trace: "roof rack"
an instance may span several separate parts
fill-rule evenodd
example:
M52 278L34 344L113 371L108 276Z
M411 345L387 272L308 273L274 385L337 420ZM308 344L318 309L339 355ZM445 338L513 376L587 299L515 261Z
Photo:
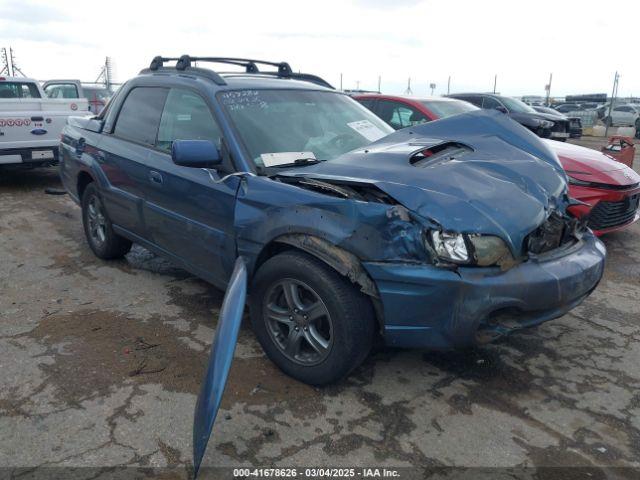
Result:
M276 76L280 78L290 78L307 81L326 87L333 89L334 87L323 79L315 75L300 73L294 73L287 62L274 62L251 59L227 57L194 57L187 55L183 55L180 57L166 57L158 56L154 57L149 67L141 72L173 71L173 69L165 67L164 63L175 61L176 63L174 68L179 72L191 72L204 74L212 79L216 83L220 85L225 85L226 83L220 75L212 70L193 67L191 62L205 62L226 64L244 67L247 74L259 74L263 75ZM257 65L265 65L276 67L278 71L261 71Z

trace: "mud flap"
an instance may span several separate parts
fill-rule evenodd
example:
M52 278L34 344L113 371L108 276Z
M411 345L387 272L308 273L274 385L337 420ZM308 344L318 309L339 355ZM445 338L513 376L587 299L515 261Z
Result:
M194 415L193 434L193 452L194 478L197 476L221 401L234 353L246 299L247 281L246 264L240 256L236 261L232 275L225 295L212 345L206 373L201 388L197 401Z

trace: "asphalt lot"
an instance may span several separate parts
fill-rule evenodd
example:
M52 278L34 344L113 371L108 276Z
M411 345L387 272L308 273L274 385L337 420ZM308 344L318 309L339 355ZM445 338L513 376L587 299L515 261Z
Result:
M533 477L537 467L586 467L592 478L603 478L605 467L637 467L614 473L628 479L640 473L640 225L604 238L609 254L605 277L595 293L569 315L491 345L469 351L442 353L380 349L344 383L319 390L287 378L264 357L246 321L243 327L223 404L204 463L211 466L393 466L530 467ZM42 472L46 467L81 466L103 469L92 473L108 473L113 466L177 467L172 474L186 477L191 459L191 426L193 410L223 293L136 246L124 261L104 262L94 257L85 242L78 207L66 196L45 195L44 188L60 186L55 168L0 175L0 467L30 467Z

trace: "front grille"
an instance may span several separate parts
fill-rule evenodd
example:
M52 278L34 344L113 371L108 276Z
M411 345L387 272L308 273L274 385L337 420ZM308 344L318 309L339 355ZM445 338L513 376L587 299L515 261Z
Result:
M596 182L589 182L587 187L600 189L620 191L627 190L633 190L638 187L640 183L637 182L633 184L625 185L608 184Z
M554 132L567 133L569 129L568 128L568 122L564 120L555 121L554 119L554 124L551 128L551 131Z
M628 197L621 201L616 202L600 201L591 211L588 221L588 226L594 230L600 230L623 225L633 220L639 205L640 199L640 193L632 196Z
M552 212L542 225L528 235L525 240L526 252L533 254L540 254L554 250L564 245L575 241L584 229L584 224L576 219L564 216L556 212Z

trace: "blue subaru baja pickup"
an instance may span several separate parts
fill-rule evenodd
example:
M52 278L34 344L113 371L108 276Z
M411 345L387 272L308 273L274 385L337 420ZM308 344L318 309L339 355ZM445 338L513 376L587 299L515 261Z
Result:
M102 260L123 257L134 241L220 288L228 288L235 268L233 288L246 288L253 330L270 359L289 375L316 386L340 380L363 361L377 336L393 346L446 349L490 341L513 331L559 317L581 303L595 288L603 273L605 247L581 222L568 215L567 179L555 155L533 133L498 112L477 111L395 131L360 104L314 75L294 73L288 64L241 59L184 56L177 59L156 57L150 66L125 84L98 117L71 117L62 134L60 175L68 192L81 205L84 228L89 246ZM215 343L220 355L230 361L246 295L233 291L224 310L236 312L226 338ZM200 65L211 62L242 67L240 72L222 73L192 65L195 60Z

